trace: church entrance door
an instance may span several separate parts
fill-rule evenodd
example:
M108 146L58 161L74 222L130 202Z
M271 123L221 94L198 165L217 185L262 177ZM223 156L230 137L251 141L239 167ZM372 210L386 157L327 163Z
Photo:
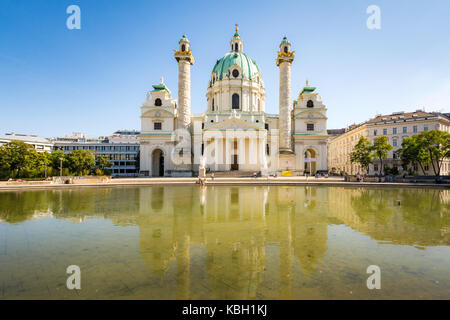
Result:
M232 171L239 170L238 157L238 155L233 155L233 163L231 165L231 169Z

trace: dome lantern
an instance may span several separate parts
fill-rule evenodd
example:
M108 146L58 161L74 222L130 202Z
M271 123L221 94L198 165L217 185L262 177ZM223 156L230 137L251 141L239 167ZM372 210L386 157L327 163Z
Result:
M238 24L236 24L235 31L235 33L232 40L230 42L231 48L231 52L243 52L243 41L242 41L238 32L239 28L238 29Z

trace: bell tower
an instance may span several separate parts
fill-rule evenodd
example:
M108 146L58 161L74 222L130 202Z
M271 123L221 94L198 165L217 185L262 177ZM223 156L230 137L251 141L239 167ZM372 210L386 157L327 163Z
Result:
M190 43L186 35L183 35L179 42L179 50L175 50L174 56L178 63L179 68L178 77L178 115L177 128L181 128L188 129L190 125L191 106L190 83L190 68L194 63L194 58L192 55L190 47Z
M292 131L291 126L291 107L290 109L291 101L291 66L294 59L294 52L290 52L290 43L285 36L280 45L280 49L277 56L276 63L280 70L279 103L279 149L280 153L290 154L293 153L291 143L291 135Z

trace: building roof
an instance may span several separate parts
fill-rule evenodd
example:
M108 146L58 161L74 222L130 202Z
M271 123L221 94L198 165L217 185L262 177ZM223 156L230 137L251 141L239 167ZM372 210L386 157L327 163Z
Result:
M1 136L0 135L0 140L8 140L12 141L13 140L17 140L30 143L49 144L51 146L52 142L46 138L35 135L18 134L14 133L6 133L5 135Z
M419 110L418 111L412 112L396 112L389 115L378 115L374 118L367 121L366 123L368 124L372 124L381 122L394 121L400 121L413 119L426 118L435 117L439 115L436 113L432 113Z
M316 89L316 87L305 86L302 90L300 94L301 96L304 93L308 94L313 93Z
M342 129L327 129L327 133L330 135L338 135L342 134L346 132L346 129L344 128L340 128Z
M254 79L255 75L260 72L259 68L254 60L244 53L240 52L231 52L226 54L219 60L217 60L212 72L216 74L216 79L221 80L226 77L230 70L231 66L238 65L242 71L238 78L239 79L245 79L250 80ZM230 79L232 76L230 73Z
M153 90L151 91L153 92L160 92L164 91L170 94L170 90L166 87L164 83L159 83L161 84L153 85L151 86L155 89Z

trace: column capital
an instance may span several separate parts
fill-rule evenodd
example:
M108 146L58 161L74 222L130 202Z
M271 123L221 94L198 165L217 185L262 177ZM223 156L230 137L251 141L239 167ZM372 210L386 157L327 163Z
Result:
M191 52L191 50L185 51L184 52L182 51L174 50L174 56L178 63L181 60L185 60L189 62L192 66L193 65L195 61L194 57Z
M277 66L284 62L292 63L294 59L295 55L295 51L289 52L282 52L278 51L278 53L276 61Z

